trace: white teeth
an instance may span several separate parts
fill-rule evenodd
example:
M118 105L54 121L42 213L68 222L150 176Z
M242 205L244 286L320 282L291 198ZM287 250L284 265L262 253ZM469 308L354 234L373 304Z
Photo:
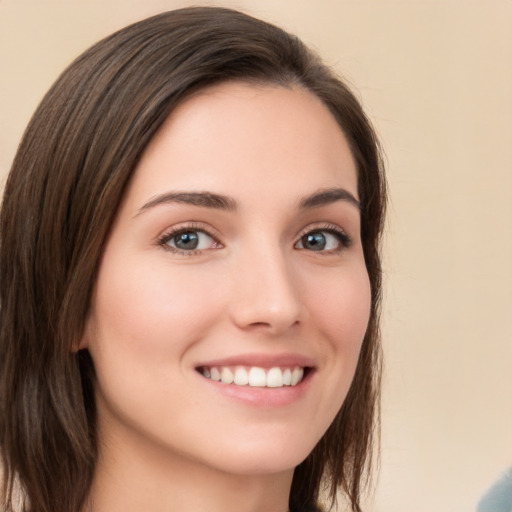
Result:
M267 376L267 387L282 387L283 385L283 374L280 368L272 368L268 371Z
M227 367L223 367L221 371L221 382L225 384L229 384L233 383L234 379L234 376L232 371Z
M291 380L291 385L293 386L300 382L302 380L304 371L303 368L295 367L292 373Z
M234 378L233 382L237 385L242 386L247 385L249 382L249 377L248 373L245 368L241 367L237 367L235 370Z
M253 387L266 387L266 374L264 369L256 367L252 367L249 372L249 385Z
M267 370L260 367L252 367L248 368L241 366L234 367L205 367L201 368L201 372L204 377L226 384L232 384L242 386L278 388L286 386L294 386L303 380L304 373L304 368L300 367L286 368L274 367Z

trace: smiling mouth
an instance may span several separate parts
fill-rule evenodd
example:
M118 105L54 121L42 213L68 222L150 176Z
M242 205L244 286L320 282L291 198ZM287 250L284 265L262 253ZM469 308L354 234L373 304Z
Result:
M238 386L244 386L266 388L277 388L297 386L302 381L309 371L309 367L302 367L298 366L290 367L274 367L267 369L255 366L251 367L238 366L234 367L228 366L215 366L209 367L203 366L196 369L199 373L208 379L225 384L230 384Z

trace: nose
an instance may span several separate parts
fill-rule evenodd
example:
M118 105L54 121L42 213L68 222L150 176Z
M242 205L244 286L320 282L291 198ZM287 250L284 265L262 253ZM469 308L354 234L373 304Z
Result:
M266 251L264 247L241 259L236 267L233 284L235 291L232 296L231 309L232 320L238 327L244 330L259 330L274 335L281 334L301 322L303 313L303 306L300 296L299 282L291 264L277 248L269 249L267 245Z

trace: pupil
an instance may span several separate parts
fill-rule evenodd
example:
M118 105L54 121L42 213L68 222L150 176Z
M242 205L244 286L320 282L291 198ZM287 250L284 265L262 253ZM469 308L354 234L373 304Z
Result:
M314 233L306 235L303 239L303 246L312 250L317 251L325 249L326 241L325 236L321 233Z
M197 233L193 232L185 232L176 236L175 244L177 248L188 250L192 250L197 248L199 240Z

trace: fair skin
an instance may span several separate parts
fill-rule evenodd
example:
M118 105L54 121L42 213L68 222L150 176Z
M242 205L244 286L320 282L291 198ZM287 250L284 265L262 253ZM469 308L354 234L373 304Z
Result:
M97 372L96 395L100 452L88 509L94 512L134 511L226 512L286 512L294 467L308 455L340 409L353 377L370 310L370 288L361 245L356 168L346 141L335 119L316 97L300 88L225 82L194 95L176 109L147 148L126 193L109 236L101 262L86 331L80 347L89 349Z

